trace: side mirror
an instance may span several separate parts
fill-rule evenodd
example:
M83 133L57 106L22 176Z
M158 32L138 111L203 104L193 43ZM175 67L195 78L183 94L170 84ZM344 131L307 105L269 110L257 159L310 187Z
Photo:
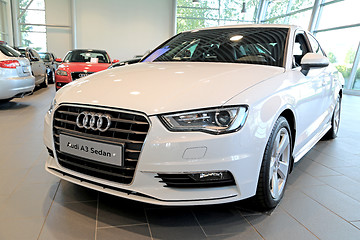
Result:
M63 62L62 61L62 59L60 58L56 58L55 61L59 63Z
M121 61L117 59L116 59L115 59L111 62L113 63L117 63Z
M321 54L315 53L306 53L301 60L301 72L305 75L309 74L308 73L311 68L323 68L328 66L329 64L329 59Z

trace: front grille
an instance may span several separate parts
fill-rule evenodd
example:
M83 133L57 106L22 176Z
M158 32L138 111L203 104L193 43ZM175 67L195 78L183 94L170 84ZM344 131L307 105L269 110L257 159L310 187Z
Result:
M71 75L73 81L80 78L84 77L93 73L94 72L72 72Z
M98 178L125 184L130 184L133 178L141 150L149 128L149 122L145 117L139 114L116 110L112 109L94 108L82 106L62 105L54 112L53 134L57 159L60 165L68 169ZM114 144L120 144L124 146L124 157L123 166L112 165L68 154L60 151L60 134L64 134L92 141ZM90 130L92 129L79 128L76 124L76 118L83 111L100 113L111 115L111 124L109 129L105 132Z

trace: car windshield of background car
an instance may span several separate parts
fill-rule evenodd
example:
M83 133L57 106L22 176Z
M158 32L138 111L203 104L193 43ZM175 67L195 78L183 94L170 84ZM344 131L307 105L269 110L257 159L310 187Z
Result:
M51 57L50 54L46 53L39 53L39 54L41 58L44 62L50 62Z
M104 52L88 51L85 52L81 51L75 51L71 52L65 57L64 62L90 62L94 63L95 61L91 59L97 58L98 59L97 62L100 63L110 63L110 61L107 55L108 54L102 53Z
M143 62L179 61L185 62L214 62L237 63L257 64L283 67L285 43L289 29L285 28L225 28L223 29L197 30L180 34L162 45L146 58Z

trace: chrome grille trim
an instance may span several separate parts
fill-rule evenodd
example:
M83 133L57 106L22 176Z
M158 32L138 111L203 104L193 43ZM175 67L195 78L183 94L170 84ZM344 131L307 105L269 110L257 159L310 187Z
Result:
M58 162L62 167L97 178L124 184L131 184L136 170L138 160L140 156L143 145L150 127L150 121L145 114L123 110L93 106L69 104L62 104L54 111L53 124L53 137L55 148L55 155ZM90 159L86 159L61 152L59 141L60 134L66 134L75 137L79 137L87 140L105 143L116 144L120 144L124 146L124 165L120 166L112 165L95 161ZM112 116L111 121L111 126L106 132L94 131L90 129L79 128L76 124L76 118L82 111L89 111L109 114Z

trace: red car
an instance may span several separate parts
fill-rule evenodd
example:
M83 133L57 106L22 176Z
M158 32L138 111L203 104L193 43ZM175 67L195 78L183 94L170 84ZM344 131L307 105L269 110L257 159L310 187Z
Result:
M118 60L115 60L112 62L107 52L103 50L81 49L77 49L68 52L65 57L61 64L58 68L55 75L55 84L56 90L73 81L99 71L107 69L112 63L118 62ZM61 59L56 59L57 62L61 62Z

